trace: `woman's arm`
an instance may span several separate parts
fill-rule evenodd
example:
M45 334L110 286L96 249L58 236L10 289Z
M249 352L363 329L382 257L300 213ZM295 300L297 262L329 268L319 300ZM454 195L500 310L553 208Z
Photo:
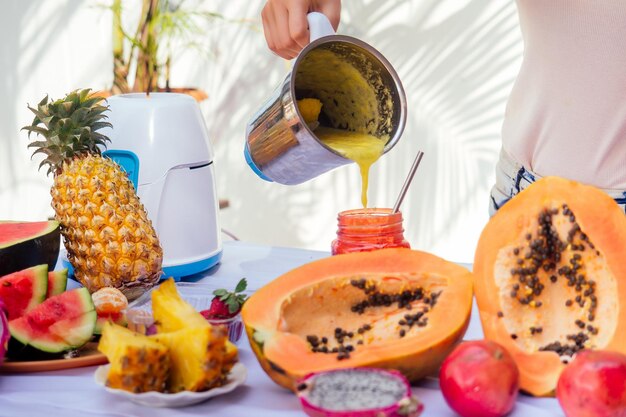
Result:
M266 41L270 49L278 55L286 59L293 59L303 47L309 43L309 33L306 15L310 12L317 11L326 15L336 31L340 20L341 0L268 0L262 11L262 19Z

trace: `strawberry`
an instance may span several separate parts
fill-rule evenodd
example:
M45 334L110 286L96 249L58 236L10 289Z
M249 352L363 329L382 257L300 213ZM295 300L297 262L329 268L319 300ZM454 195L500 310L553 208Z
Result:
M209 309L199 312L207 319L227 319L236 316L240 310L247 297L245 294L240 294L247 288L247 282L245 278L242 278L237 285L234 292L230 292L225 289L218 289L213 292L214 296L211 302Z

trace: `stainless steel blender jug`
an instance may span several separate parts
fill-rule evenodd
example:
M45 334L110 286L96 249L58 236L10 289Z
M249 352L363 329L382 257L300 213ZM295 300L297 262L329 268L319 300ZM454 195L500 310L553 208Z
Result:
M313 130L304 120L297 106L297 99L315 96L316 90L332 88L355 103L358 94L350 82L342 82L340 75L328 77L331 80L313 80L305 74L311 73L314 58L330 54L355 68L375 91L378 117L370 121L369 130L378 137L388 138L383 153L389 151L401 137L406 121L406 97L398 76L389 62L376 50L367 44L353 37L336 35L326 16L320 13L309 13L308 18L311 41L296 58L291 71L266 103L253 116L247 125L244 155L250 167L263 179L287 185L300 184L336 167L352 162L327 146L317 138ZM348 129L352 126L336 126L330 120L331 127Z

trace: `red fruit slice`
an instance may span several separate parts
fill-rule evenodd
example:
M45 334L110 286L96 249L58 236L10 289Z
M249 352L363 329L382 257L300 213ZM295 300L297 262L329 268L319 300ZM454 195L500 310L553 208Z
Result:
M81 346L89 340L93 334L97 315L90 295L86 288L79 288L51 297L20 318L9 322L10 333L15 339L24 344L46 352L60 352Z
M68 270L67 268L61 270L49 272L48 275L48 282L47 293L46 298L56 295L60 294L65 291L67 287Z
M31 310L46 298L48 283L47 265L40 265L13 273L0 278L0 299L4 304L8 319L13 320L19 318L25 313Z
M58 221L26 222L0 221L0 276L2 276L34 266L42 264L47 264L50 270L54 269L58 257L60 245L60 229Z

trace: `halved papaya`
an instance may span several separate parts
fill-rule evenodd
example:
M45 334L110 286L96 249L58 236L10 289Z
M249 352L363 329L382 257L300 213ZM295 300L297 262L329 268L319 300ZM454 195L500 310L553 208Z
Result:
M626 258L626 216L613 199L596 188L556 177L547 177L536 182L509 201L493 216L481 234L475 255L474 272L476 297L485 337L504 345L513 356L520 371L520 388L534 396L552 395L561 372L577 351L584 349L605 349L626 353Z
M284 274L259 290L246 301L242 310L242 316L251 346L265 372L279 385L294 390L296 381L310 373L339 368L362 367L374 367L398 370L413 381L435 372L445 357L463 337L469 321L472 301L472 274L464 268L427 253L406 249L384 249L376 251L333 256L309 263Z

